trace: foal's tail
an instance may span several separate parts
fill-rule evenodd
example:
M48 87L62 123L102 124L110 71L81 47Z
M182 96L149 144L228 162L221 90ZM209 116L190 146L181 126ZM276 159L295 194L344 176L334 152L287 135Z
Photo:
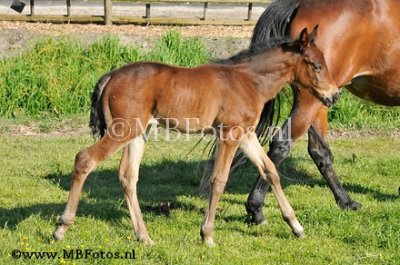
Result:
M90 121L89 125L91 129L92 135L96 137L97 136L104 137L107 127L104 115L102 104L102 97L103 91L111 76L111 73L107 73L101 77L95 85L95 89L92 94L91 99L91 106Z

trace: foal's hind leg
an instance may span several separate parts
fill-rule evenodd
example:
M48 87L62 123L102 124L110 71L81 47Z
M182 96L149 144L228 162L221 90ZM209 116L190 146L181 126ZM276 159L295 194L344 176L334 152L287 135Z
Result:
M55 240L59 240L63 238L70 225L73 224L75 218L79 200L84 183L87 177L99 163L113 154L126 144L126 141L117 141L112 139L107 133L99 142L81 151L76 155L71 187L68 202L63 214L59 220L59 225L53 234Z
M296 218L295 213L293 209L287 200L285 196L281 187L280 180L278 173L274 164L268 157L265 153L255 134L253 133L247 135L243 138L241 142L240 147L244 153L255 165L258 169L261 176L268 182L272 184L272 188L274 192L278 202L284 219L289 225L291 227L294 234L299 237L304 237L304 230Z
M125 197L128 207L130 214L131 219L135 232L137 239L145 244L154 244L154 243L149 236L143 220L142 214L140 208L137 195L137 184L139 172L139 168L141 160L143 155L145 144L144 136L143 135L136 138L125 147L124 149L120 167L119 176L124 192Z
M234 156L239 144L235 142L228 142L220 141L217 152L217 156L216 158L212 176L211 177L211 184L212 188L209 200L209 204L207 212L200 233L204 243L210 246L215 245L213 238L213 232L216 212L217 204L224 190L229 174L230 167Z

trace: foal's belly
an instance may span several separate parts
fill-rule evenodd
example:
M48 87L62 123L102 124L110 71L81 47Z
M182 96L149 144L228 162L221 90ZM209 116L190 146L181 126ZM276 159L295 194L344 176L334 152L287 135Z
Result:
M370 76L360 76L353 79L350 85L347 85L346 88L353 94L363 99L379 104L389 106L400 106L400 73L396 78L390 78L384 79L376 77Z

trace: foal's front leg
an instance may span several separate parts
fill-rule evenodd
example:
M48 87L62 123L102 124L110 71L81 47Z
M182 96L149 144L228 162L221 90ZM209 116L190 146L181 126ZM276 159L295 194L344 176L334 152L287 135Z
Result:
M315 116L318 112L322 105L322 102L317 99L311 94L308 91L299 89L297 86L291 86L294 94L295 101L290 114L291 120L287 119L281 130L282 134L275 135L274 138L270 144L270 149L268 153L268 156L274 163L277 166L287 157L295 141L305 133L310 126ZM249 195L249 196L245 205L247 212L251 215L253 223L258 224L264 223L265 218L262 209L269 185L263 176L259 176Z
M137 137L124 148L123 155L121 161L119 173L119 178L123 188L125 197L128 207L131 219L135 232L137 239L145 244L153 245L154 243L149 236L146 228L144 223L138 200L137 193L137 184L138 180L140 163L143 156L145 144L144 135Z
M211 188L212 188L209 200L209 204L207 212L200 232L203 242L210 246L214 246L215 244L213 240L213 232L216 212L217 204L224 190L229 174L230 167L234 156L238 147L238 143L230 141L220 141L217 152L217 156L216 158L212 176L211 177Z

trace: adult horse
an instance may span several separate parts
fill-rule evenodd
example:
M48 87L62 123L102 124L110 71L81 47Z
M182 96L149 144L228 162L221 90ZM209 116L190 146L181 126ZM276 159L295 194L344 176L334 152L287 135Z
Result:
M400 106L400 0L394 0L280 0L275 0L268 7L261 16L255 27L251 43L251 48L284 36L296 36L301 29L318 23L320 27L317 44L324 53L327 65L338 87L345 87L353 94L363 99L380 104L390 106ZM283 132L291 131L291 138L280 141L276 137L270 144L269 158L277 165L286 158L294 142L308 130L308 151L333 193L336 201L339 206L346 209L356 210L360 208L361 204L353 200L344 189L333 169L332 162L332 155L326 140L328 127L327 115L328 109L306 91L292 85L295 101L290 115L291 123L286 121L283 126ZM254 223L260 223L264 221L262 210L264 199L268 189L268 184L259 177L246 202L246 208Z

